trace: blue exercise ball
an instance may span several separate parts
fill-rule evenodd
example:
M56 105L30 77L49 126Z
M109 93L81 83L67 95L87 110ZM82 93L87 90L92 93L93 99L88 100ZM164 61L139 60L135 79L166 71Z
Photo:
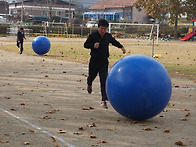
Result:
M162 64L161 64L154 58L143 55L131 55L121 59L114 64L110 70L106 82L106 90L108 98L113 108L120 114L128 118L136 120L143 120L151 118L155 116L161 112L167 105L170 99L172 91L172 86L170 77L167 71Z
M48 38L44 36L39 36L35 38L32 43L32 47L35 53L39 55L42 55L47 53L50 49L50 42Z

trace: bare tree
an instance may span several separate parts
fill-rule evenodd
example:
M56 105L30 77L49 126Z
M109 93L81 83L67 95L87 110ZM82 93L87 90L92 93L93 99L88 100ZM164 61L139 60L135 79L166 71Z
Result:
M52 10L55 5L57 1L58 0L35 0L36 3L39 4L39 5L41 8L43 12L43 15L48 15L49 17L49 21L51 21L52 15Z

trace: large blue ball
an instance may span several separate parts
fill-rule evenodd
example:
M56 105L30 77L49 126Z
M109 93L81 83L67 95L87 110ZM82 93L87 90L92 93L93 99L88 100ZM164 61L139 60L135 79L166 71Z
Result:
M161 112L165 108L169 101L171 96L172 90L172 86L170 77L167 71L162 64L161 64L154 58L143 55L132 55L123 58L116 62L110 70L106 82L106 89L109 100L114 109L119 113L125 117L137 120L143 120L151 118L155 116Z
M50 49L50 42L47 37L43 36L39 36L35 38L32 43L32 47L35 53L39 55L42 55L47 53Z

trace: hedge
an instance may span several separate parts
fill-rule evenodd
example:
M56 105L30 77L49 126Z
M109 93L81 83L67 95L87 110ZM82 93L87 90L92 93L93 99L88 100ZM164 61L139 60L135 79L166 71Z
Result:
M131 26L121 29L122 33L123 31L126 32L128 34L143 34L150 33L151 29L151 27L139 26L141 27L135 26ZM82 28L79 26L69 26L71 27L67 27L68 34L76 34L84 36L86 36L91 32L96 30L96 28L88 28L84 27ZM174 26L162 25L160 25L160 34L170 34L172 37L174 33ZM34 25L32 26L24 26L24 28L32 29L33 31L33 33L43 33L43 27L40 25ZM67 33L63 31L67 30L65 29L60 29L60 28L56 26L57 27L49 27L47 28L47 32L55 34L62 33ZM188 30L188 25L179 25L178 28L178 34L184 35L187 34ZM6 36L6 29L10 27L10 24L0 24L0 35L2 36ZM120 29L116 29L117 32ZM115 31L114 29L111 31Z

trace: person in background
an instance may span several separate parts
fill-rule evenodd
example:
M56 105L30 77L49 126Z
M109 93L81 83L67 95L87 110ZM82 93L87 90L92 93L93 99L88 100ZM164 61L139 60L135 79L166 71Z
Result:
M124 54L126 53L126 49L114 38L113 38L111 34L107 33L107 29L109 25L109 23L104 19L100 19L98 23L98 29L97 31L90 34L84 44L84 47L91 50L90 54L91 56L89 64L89 71L87 81L87 90L90 95L92 92L92 84L98 73L99 73L100 82L101 92L102 98L100 106L104 107L106 109L108 108L107 104L108 98L107 99L106 89L105 84L106 86L106 80L108 72L108 68L109 60L108 62L109 52L109 44L111 43L112 45L117 47L121 49Z
M24 33L24 29L22 28L20 28L17 34L17 47L20 48L20 54L24 53L23 52L23 42L25 38L26 40Z

